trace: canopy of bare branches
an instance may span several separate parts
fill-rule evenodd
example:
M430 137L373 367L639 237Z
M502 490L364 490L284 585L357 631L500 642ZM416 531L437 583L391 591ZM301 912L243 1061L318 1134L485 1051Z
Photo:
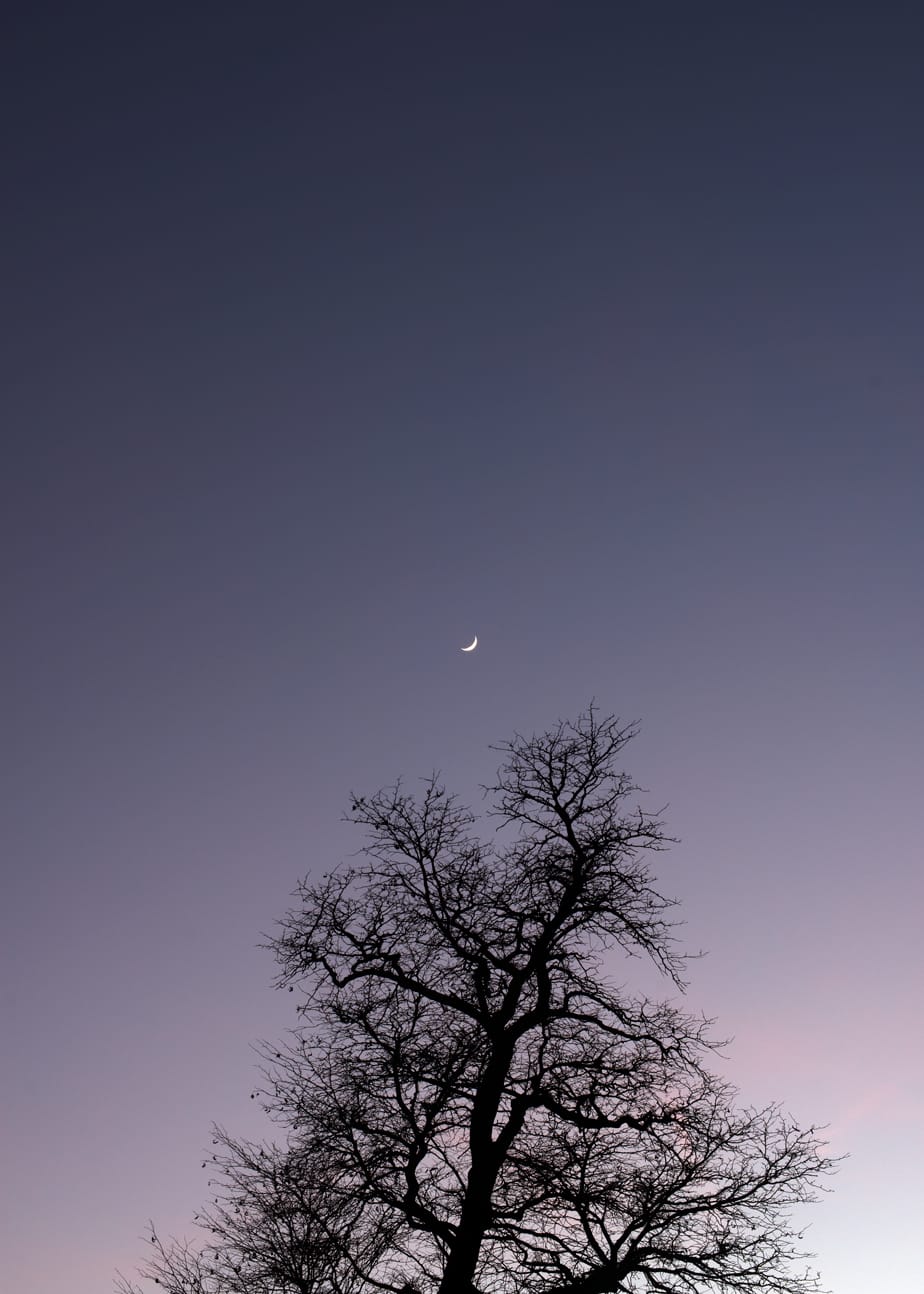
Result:
M367 833L363 861L303 885L274 945L282 985L301 992L301 1024L283 1050L267 1052L266 1106L286 1130L286 1151L254 1148L221 1135L220 1198L204 1217L205 1245L155 1244L149 1273L173 1294L309 1294L417 1290L424 1294L636 1294L640 1293L803 1294L816 1288L789 1220L789 1208L814 1198L831 1166L814 1129L801 1129L776 1108L746 1109L710 1066L715 1048L706 1023L677 1006L685 967L671 925L671 902L656 889L650 861L669 842L659 820L638 806L638 789L618 765L633 730L591 710L575 722L501 746L503 763L489 794L491 831L475 834L475 818L434 779L415 797L400 785L352 802L350 817ZM664 975L667 999L653 1000L610 982L605 959L615 952L651 960Z

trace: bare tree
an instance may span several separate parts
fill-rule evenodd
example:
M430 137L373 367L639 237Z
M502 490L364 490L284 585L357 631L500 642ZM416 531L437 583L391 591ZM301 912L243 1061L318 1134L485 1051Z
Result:
M302 885L274 943L283 987L303 990L302 1023L282 1049L266 1049L266 1107L286 1130L285 1147L257 1146L217 1132L213 1204L197 1219L206 1239L197 1245L150 1236L153 1256L143 1274L172 1294L554 1294L803 1294L818 1288L790 1219L791 1207L814 1199L832 1165L814 1129L801 1130L777 1108L740 1108L736 1093L710 1070L716 1047L706 1020L616 984L606 972L642 957L657 966L670 990L683 990L685 962L675 942L670 903L655 887L648 859L669 842L659 821L634 803L638 789L616 763L634 730L591 710L575 723L500 747L505 760L489 793L497 829L487 841L473 834L474 817L432 778L416 799L399 786L353 802L350 817L368 833L363 862Z
M591 710L575 723L502 746L504 764L490 793L497 830L489 841L473 835L474 817L432 779L417 798L399 786L353 802L350 817L368 831L364 861L303 885L275 943L282 985L303 990L303 1026L267 1069L267 1107L298 1136L319 1144L361 1218L369 1211L394 1223L388 1244L351 1259L350 1268L366 1289L414 1289L441 1294L611 1294L656 1291L662 1294L802 1294L818 1288L790 1220L790 1207L813 1199L832 1166L814 1129L801 1130L776 1108L746 1109L708 1067L716 1047L706 1021L610 982L603 958L642 957L656 964L671 989L682 990L685 962L675 943L669 902L654 886L648 859L668 843L660 821L634 804L638 789L616 763L634 730Z

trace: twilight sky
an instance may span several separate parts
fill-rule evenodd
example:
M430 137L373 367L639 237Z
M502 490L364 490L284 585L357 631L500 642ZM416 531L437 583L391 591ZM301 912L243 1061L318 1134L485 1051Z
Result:
M924 1083L920 1006L924 406L924 19L915 3L555 2L17 4L5 36L3 303L3 786L1 1250L5 1285L18 1294L100 1294L142 1257L144 1221L181 1233L207 1191L200 1163L212 1119L259 1134L253 1042L293 1023L261 942L302 874L331 866L361 842L340 820L349 793L438 769L467 798L495 769L488 743L574 715L591 699L643 727L626 760L681 841L658 867L663 887L681 898L689 947L706 949L689 996L735 1038L726 1069L747 1100L781 1099L803 1121L829 1122L834 1149L851 1153L808 1234L836 1294L918 1294Z

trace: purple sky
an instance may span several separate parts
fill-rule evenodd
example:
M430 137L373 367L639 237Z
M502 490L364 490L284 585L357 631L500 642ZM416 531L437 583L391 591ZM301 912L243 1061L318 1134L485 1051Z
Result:
M6 33L2 523L4 560L2 1181L3 1285L19 1294L102 1294L143 1256L143 1223L182 1232L207 1190L200 1162L212 1120L256 1134L254 1041L293 1022L259 941L283 912L299 875L332 865L361 842L339 821L349 793L439 769L467 797L495 769L488 743L574 715L590 700L644 726L626 761L683 842L661 860L661 883L682 900L689 946L710 951L693 969L691 999L736 1038L726 1069L748 1100L781 1099L804 1121L830 1122L834 1148L851 1154L809 1233L825 1280L840 1294L918 1294L924 1084L920 1012L924 398L924 21L914 3L613 3L179 4L21 4Z

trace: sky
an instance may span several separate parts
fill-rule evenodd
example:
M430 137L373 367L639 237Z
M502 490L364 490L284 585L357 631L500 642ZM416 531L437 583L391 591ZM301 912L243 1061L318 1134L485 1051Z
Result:
M255 1043L295 1024L265 943L301 876L328 869L363 843L342 818L349 795L434 771L476 804L498 761L489 745L598 705L642 726L625 759L680 842L658 862L661 886L680 900L687 947L705 950L687 997L733 1039L724 1071L748 1101L781 1100L801 1121L827 1124L833 1151L848 1155L807 1233L826 1285L838 1294L919 1292L924 1047L920 1027L921 941L924 313L924 19L915 3L580 2L102 4L13 4L3 43L4 152L2 565L2 1119L0 1223L4 1286L23 1294L100 1294L143 1259L145 1221L181 1235L208 1189L200 1165L212 1121L258 1136Z

